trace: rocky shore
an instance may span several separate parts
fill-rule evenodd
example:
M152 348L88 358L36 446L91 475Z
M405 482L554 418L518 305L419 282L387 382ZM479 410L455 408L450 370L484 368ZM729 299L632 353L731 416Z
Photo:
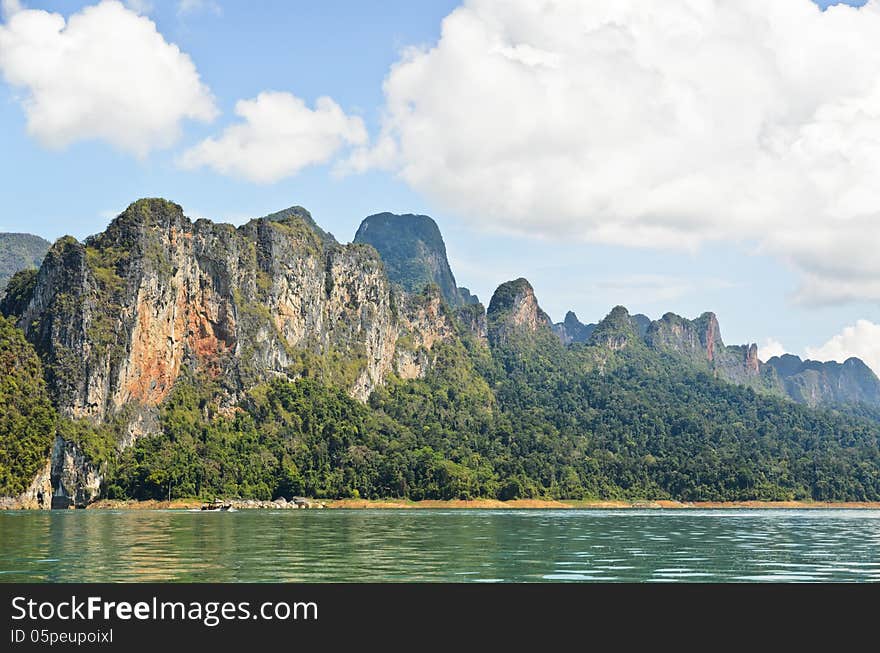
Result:
M507 501L488 499L462 500L435 500L411 501L398 499L376 500L352 499L316 499L298 498L288 501L282 497L271 501L264 501L249 499L228 499L221 503L237 510L338 509L360 510L367 509L391 510L404 509L471 509L494 510L516 509L525 510L545 509L568 510L614 510L667 509L686 510L691 509L716 510L817 509L880 510L880 502L830 502L784 501L771 502L757 501L727 502L682 502L667 500L646 501L604 500L552 500L526 499ZM89 505L87 509L108 510L186 510L199 509L207 503L198 499L181 499L170 501L148 501L102 500Z

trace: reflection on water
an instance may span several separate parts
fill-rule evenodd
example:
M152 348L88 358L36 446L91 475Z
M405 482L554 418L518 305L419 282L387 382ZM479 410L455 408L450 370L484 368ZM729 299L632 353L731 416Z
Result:
M422 511L324 511L244 511L236 513L195 513L175 511L98 511L0 512L0 581L100 582L133 581L229 582L242 581L307 581L606 582L880 581L880 511Z

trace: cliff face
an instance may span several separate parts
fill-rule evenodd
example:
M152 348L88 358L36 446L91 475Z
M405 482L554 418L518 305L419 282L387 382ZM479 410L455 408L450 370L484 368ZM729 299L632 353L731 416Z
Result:
M403 304L399 322L397 345L394 361L394 370L401 379L420 378L433 363L432 351L436 343L452 340L456 337L456 327L442 296L437 286L430 286L420 295L404 295L397 300Z
M409 293L417 294L430 284L438 285L444 298L451 307L478 303L478 299L465 288L458 288L447 258L446 247L439 229L432 218L422 215L382 213L365 218L356 233L354 242L369 244L377 250L385 264L388 276L391 281L400 285Z
M858 358L851 358L843 363L832 362L804 361L796 356L786 354L780 357L772 358L765 364L774 370L783 384L787 394L796 401L810 405L866 403L873 405L880 405L880 379Z
M250 384L276 376L295 376L304 352L317 356L333 356L346 362L335 381L344 384L356 398L364 400L392 368L400 330L420 332L425 349L446 335L428 336L427 317L396 312L384 266L372 248L361 245L342 245L316 227L308 213L299 207L250 222L239 228L203 220L192 223L177 205L161 200L142 200L131 205L105 232L80 244L70 237L60 240L50 250L17 321L43 359L54 401L63 414L99 421L127 406L151 407L163 402L184 367L213 377L227 389L230 403Z
M688 320L672 313L665 314L661 319L651 323L645 333L645 340L648 346L659 351L674 353L685 358L693 364L707 367L719 378L738 384L747 385L772 384L772 380L761 379L762 373L762 366L757 356L757 346L753 344L745 346L724 346L718 321L714 313L707 312L695 320Z
M100 494L103 477L100 471L74 443L66 441L60 437L56 437L50 462L50 477L52 486L50 495L50 507L54 509L64 509L72 507L81 508L96 500Z
M584 343L588 341L591 334L596 327L596 324L584 324L580 322L574 312L570 311L566 315L563 322L559 323L553 325L553 331L564 345L575 343Z
M0 510L9 509L38 510L49 509L51 506L53 490L51 476L53 459L49 458L35 476L26 490L17 496L0 496Z
M534 333L543 329L550 329L552 324L548 316L539 306L533 288L526 279L521 278L516 280L507 282L498 287L493 295L487 312L488 320L488 332L489 340L494 343L503 343L513 334L523 334Z

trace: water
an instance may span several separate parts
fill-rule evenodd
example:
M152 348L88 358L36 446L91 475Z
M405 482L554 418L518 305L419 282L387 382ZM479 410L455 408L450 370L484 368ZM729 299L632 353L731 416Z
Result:
M880 511L791 510L681 511L580 511L326 510L322 511L243 511L235 513L193 513L177 511L96 511L0 512L0 581L19 582L187 581L191 582L282 581L318 582L425 581L482 582L610 582L880 581Z

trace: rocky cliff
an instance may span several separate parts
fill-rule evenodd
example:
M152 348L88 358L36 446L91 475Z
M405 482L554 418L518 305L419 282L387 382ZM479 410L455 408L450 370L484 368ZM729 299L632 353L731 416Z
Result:
M342 245L316 227L307 211L298 207L247 223L239 228L202 220L191 222L175 204L161 200L142 200L130 206L105 232L82 243L67 237L53 245L17 321L43 358L53 398L64 415L100 420L126 406L156 406L167 396L183 367L221 380L233 400L242 387L274 376L295 375L303 352L345 360L335 381L346 384L356 398L365 399L393 366L399 327L390 285L375 250L363 245Z
M531 284L523 278L500 284L494 293L487 311L489 341L495 343L503 343L514 335L534 333L545 329L549 330L552 326L551 320L540 307Z
M799 402L814 406L824 404L845 404L864 403L876 406L880 404L880 381L870 368L857 358L851 358L842 363L832 362L804 361L796 356L786 354L780 357L772 358L765 364L774 370L784 386L787 395Z
M446 247L439 229L433 219L424 215L382 213L370 216L363 220L355 235L354 242L369 244L376 249L384 262L389 279L410 293L418 293L431 284L437 285L448 304L454 308L465 304L476 304L479 300L466 288L458 288L447 258Z
M588 341L590 336L597 326L594 324L584 324L580 322L574 312L568 311L563 322L554 324L553 329L554 333L558 336L562 344L566 345L574 343L584 343Z
M430 350L436 342L456 336L454 324L436 293L411 297L394 290L376 250L365 244L342 245L317 227L308 212L298 206L237 227L184 217L181 207L163 199L136 201L102 233L81 243L68 236L51 247L38 273L23 278L15 294L0 305L4 314L12 316L41 357L50 394L61 416L87 419L97 424L123 414L122 447L155 427L155 407L162 403L183 371L215 380L225 391L224 405L231 408L246 390L259 382L278 377L295 378L308 366L319 366L327 381L342 386L362 402L394 370L406 379L422 375L431 361ZM90 501L92 489L100 485L100 475L70 442L57 441L51 463L52 477L62 483L56 498L77 505Z
M211 413L234 418L252 398L247 393L266 381L312 376L344 398L341 388L362 403L390 376L405 380L425 377L428 370L467 370L466 376L453 376L455 388L437 394L444 402L479 397L474 406L492 405L492 389L476 373L468 351L482 357L481 366L497 353L520 374L525 385L542 383L560 373L571 376L593 368L612 375L622 352L636 352L628 361L662 367L672 355L722 380L789 397L808 405L855 403L880 404L880 381L860 360L822 364L787 356L761 364L755 346L725 346L716 316L709 312L692 321L670 313L653 322L618 305L598 324L583 325L571 311L563 323L553 326L526 278L508 281L497 288L486 311L471 293L456 286L438 230L430 218L381 214L363 221L356 243L344 245L319 228L306 210L297 206L238 226L189 220L178 205L157 198L134 202L101 233L82 242L67 236L53 244L38 270L15 274L0 308L0 357L16 382L0 386L0 494L8 495L0 504L38 508L82 506L97 498L112 467L103 463L144 435L162 433L160 409L180 379L211 381ZM10 420L11 407L26 406L25 395L33 406ZM33 417L37 408L45 415L38 425ZM452 348L437 345L463 339ZM583 345L568 350L559 343Z
M757 356L757 346L753 344L745 346L726 346L723 342L717 317L714 313L706 312L693 321L671 313L665 314L661 319L651 323L645 333L645 340L650 348L676 354L685 358L693 364L708 367L718 378L743 385L759 385L763 383L773 384L773 380L762 379L762 366Z

